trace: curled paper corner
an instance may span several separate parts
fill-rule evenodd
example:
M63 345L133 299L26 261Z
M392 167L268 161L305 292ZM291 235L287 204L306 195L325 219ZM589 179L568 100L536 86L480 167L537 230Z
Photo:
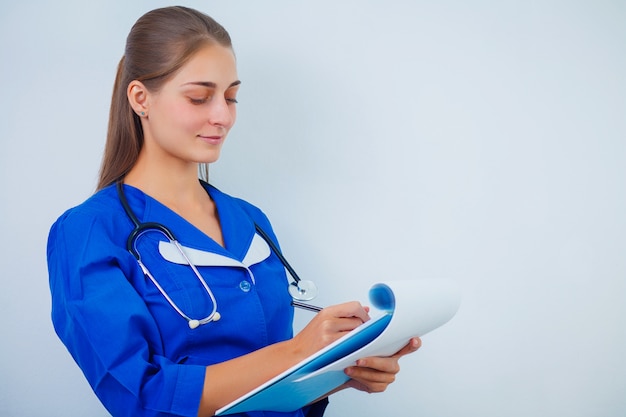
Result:
M461 303L461 290L458 284L453 280L444 278L426 278L425 279L397 280L380 282L372 286L369 292L370 303L379 309L395 316L400 309L402 321L413 322L419 317L420 326L416 326L418 337L446 323L457 313Z
M379 309L389 313L395 309L395 297L391 288L386 284L382 283L378 283L371 287L369 294L370 301L372 305Z

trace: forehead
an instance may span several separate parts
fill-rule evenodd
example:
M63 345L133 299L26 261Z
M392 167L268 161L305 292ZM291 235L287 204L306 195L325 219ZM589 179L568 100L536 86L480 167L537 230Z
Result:
M219 86L222 85L228 86L238 79L237 75L236 62L234 54L231 48L220 46L222 45L210 45L202 48L191 57L181 68L171 80L171 83L175 85L182 85L191 82L209 82L214 83Z

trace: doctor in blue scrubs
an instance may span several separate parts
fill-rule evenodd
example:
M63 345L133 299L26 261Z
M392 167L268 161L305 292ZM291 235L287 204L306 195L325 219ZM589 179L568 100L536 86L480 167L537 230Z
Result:
M299 334L292 335L293 310L287 276L279 259L255 231L256 224L276 241L269 221L259 209L242 200L227 195L198 178L199 167L217 160L227 135L235 120L239 81L230 38L225 29L208 16L187 7L168 7L148 12L133 25L116 75L106 144L97 192L82 204L65 212L51 228L48 244L48 259L52 305L52 319L56 332L81 369L99 399L113 416L211 416L220 408L304 359L369 319L368 309L355 301L328 307L319 312ZM394 356L364 358L345 370L350 379L344 386L368 392L383 392L399 370L398 358L418 349L421 341L416 338ZM258 416L322 416L327 403L326 397L290 413L260 411L237 415ZM179 241L181 250L154 227L139 234L129 247L128 237L135 227L128 209L141 224L152 222L164 225ZM140 253L140 265L132 251Z

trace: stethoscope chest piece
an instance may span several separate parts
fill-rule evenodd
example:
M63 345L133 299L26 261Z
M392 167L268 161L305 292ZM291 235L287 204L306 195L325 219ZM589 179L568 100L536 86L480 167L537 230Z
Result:
M317 296L318 290L316 286L312 281L308 280L303 280L301 279L297 281L290 284L288 290L290 294L293 298L297 300L306 301L311 300Z

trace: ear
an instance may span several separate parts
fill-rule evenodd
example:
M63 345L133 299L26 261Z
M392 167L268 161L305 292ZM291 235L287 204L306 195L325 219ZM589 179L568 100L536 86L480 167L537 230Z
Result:
M147 116L148 110L148 102L149 92L143 83L134 79L133 81L129 83L127 90L127 97L129 101L130 105L137 114L141 117Z

